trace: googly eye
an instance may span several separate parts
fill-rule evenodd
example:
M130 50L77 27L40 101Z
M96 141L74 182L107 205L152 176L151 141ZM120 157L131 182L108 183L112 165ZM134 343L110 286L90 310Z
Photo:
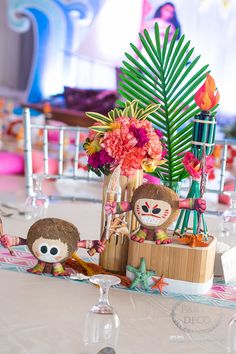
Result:
M39 248L39 249L42 254L46 254L48 251L48 245L46 244L41 244Z
M52 246L50 250L50 254L54 256L58 254L59 254L60 251L58 247L56 246Z

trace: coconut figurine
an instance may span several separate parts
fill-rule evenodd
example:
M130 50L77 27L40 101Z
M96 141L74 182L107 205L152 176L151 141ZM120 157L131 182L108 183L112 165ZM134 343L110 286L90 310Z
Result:
M118 203L114 202L107 202L105 206L106 214L120 214L132 210L136 218L140 224L140 228L135 234L131 235L131 239L138 242L144 242L146 239L154 241L158 244L167 244L172 242L167 233L167 229L176 219L180 209L186 209L195 210L202 214L205 210L206 204L204 199L198 198L179 199L178 195L172 190L165 186L152 184L143 184L134 191L131 202L123 201Z
M0 241L3 246L11 250L11 247L22 245L27 245L31 253L37 258L38 262L34 267L27 270L32 273L39 274L47 272L51 273L55 276L64 276L68 274L62 265L79 248L95 249L100 254L104 249L104 245L102 245L101 241L95 240L80 240L80 234L77 228L71 223L61 219L55 218L45 218L37 221L30 227L26 239L17 236L3 235L1 236Z

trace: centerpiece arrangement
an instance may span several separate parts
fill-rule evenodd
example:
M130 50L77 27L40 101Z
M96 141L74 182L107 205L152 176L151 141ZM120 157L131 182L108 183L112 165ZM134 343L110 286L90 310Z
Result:
M109 199L109 193L104 195L105 213L117 215L132 211L138 221L139 230L135 233L129 228L131 236L128 243L127 275L135 277L132 286L137 286L138 280L148 288L147 277L143 283L140 274L149 274L150 282L153 272L163 280L163 275L167 277L168 289L172 291L178 289L185 292L187 286L189 293L205 292L212 285L215 247L214 236L207 240L197 236L202 219L203 235L207 237L207 230L204 218L205 203L203 197L207 173L213 168L213 161L210 154L214 145L215 127L215 107L219 101L213 79L209 76L208 65L199 68L199 56L193 56L194 48L190 48L190 41L186 42L184 35L178 40L178 29L169 42L169 27L166 31L163 45L161 44L158 24L155 24L155 36L153 40L146 29L140 37L143 48L140 50L131 43L134 55L126 53L126 59L123 64L118 91L126 101L118 100L119 107L110 112L107 117L89 111L88 116L96 121L84 146L88 154L88 168L98 174L110 175L119 165L120 173L129 179L142 169L160 179L162 186L155 186L134 184L129 198L125 198L123 191L121 202L117 192L115 197ZM194 179L187 200L182 200L177 196L179 184L183 179L193 175L192 171L198 174L198 180ZM183 209L177 222L177 226L181 231L177 239L173 238L167 227L177 218L179 209ZM193 228L190 241L186 240L190 212L194 209ZM202 88L197 92L197 88L206 80L204 87L210 87L206 94L202 95ZM110 258L116 258L117 252L107 249ZM113 189L107 185L109 191ZM211 102L209 107L209 96Z
M53 218L40 220L31 227L27 240L30 249L39 259L38 264L31 271L38 274L44 272L50 262L53 275L65 275L65 270L60 262L70 262L71 258L84 269L88 268L86 262L79 261L74 253L78 247L87 248L90 255L105 250L100 256L100 265L107 271L125 273L129 278L130 289L141 285L146 291L158 289L161 293L164 286L167 291L192 294L206 293L212 285L216 241L213 235L209 235L204 217L206 204L203 198L208 174L213 169L213 160L211 156L215 139L215 110L220 98L214 82L208 71L208 65L198 68L200 56L193 56L194 48L190 48L190 42L185 42L185 36L178 37L178 29L169 42L170 27L166 30L164 43L161 44L158 24L155 24L155 36L153 40L146 29L140 36L142 47L141 51L131 44L134 55L126 53L127 60L123 62L122 73L118 91L122 97L118 102L118 107L109 112L106 116L92 111L86 114L95 121L84 144L84 148L88 156L88 169L100 176L104 175L101 236L101 241L80 241L77 229L65 221ZM179 183L189 176L193 177L187 199L180 198L178 194ZM2 245L9 248L27 242L21 238L2 235L1 240ZM143 171L159 178L159 183L143 183L142 175ZM177 219L175 237L169 227ZM54 229L59 225L63 235L55 235ZM189 227L191 211L193 215L193 227ZM71 250L67 247L72 239ZM63 252L59 261L57 254ZM53 225L49 233L48 224ZM198 89L205 79L204 85ZM42 239L42 229L45 233Z

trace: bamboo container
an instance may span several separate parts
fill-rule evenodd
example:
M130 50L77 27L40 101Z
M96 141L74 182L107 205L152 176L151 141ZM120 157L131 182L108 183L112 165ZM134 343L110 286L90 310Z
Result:
M104 252L100 256L99 264L105 269L112 272L124 274L126 268L128 253L128 248L129 244L128 239L128 235L120 233L112 233L110 237L109 241L106 242L106 247ZM131 178L128 178L124 176L120 176L121 196L121 201L126 201L130 202L132 198L134 190L142 184L143 180L143 174L142 170L138 170L135 176ZM124 213L123 220L126 224L129 232L129 234L138 228L138 223L132 211ZM103 193L102 209L101 222L101 236L104 230L105 222L106 217L104 211L104 204L106 203L107 193L107 188L110 180L110 176L105 176L104 180Z
M211 279L214 269L216 238L212 236L209 236L208 245L207 247L196 247L192 248L189 246L173 243L165 245L157 245L153 242L147 241L141 244L135 241L129 240L129 248L127 264L135 267L139 267L141 258L144 257L146 261L147 270L154 270L159 277L164 273L165 278L186 281L196 283L204 283Z
M130 202L132 198L134 190L140 186L143 182L143 172L142 170L138 170L135 176L131 177L120 176L121 196L121 201L126 201ZM104 206L107 200L107 188L109 183L110 177L111 176L105 176L104 179L103 189L102 204L101 226L101 232L100 234L102 235L104 228L105 223L105 219ZM135 217L131 211L125 213L125 217L124 219L127 223L127 225L130 231L131 232L137 229L138 225L139 225Z

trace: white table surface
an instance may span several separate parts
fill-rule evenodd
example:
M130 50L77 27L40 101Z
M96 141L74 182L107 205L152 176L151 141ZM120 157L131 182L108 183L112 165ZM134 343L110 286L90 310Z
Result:
M97 302L99 293L95 286L66 280L0 270L0 277L1 288L0 295L0 354L79 354L86 353L83 349L84 318L90 307ZM202 354L206 353L217 354L227 353L226 346L227 330L229 321L236 311L230 309L182 301L169 297L124 291L116 289L110 289L110 301L117 311L120 319L120 330L117 350L117 354L176 354L181 353ZM76 224L81 233L81 238L99 238L101 205L82 202L75 203L59 203L51 204L48 215L63 218ZM30 225L20 216L12 218L3 218L5 232L25 236ZM0 197L12 202L19 202L22 189L22 180L16 178L12 186L12 192L7 193L0 178ZM207 332L200 333L205 327ZM181 325L186 330L180 330Z

